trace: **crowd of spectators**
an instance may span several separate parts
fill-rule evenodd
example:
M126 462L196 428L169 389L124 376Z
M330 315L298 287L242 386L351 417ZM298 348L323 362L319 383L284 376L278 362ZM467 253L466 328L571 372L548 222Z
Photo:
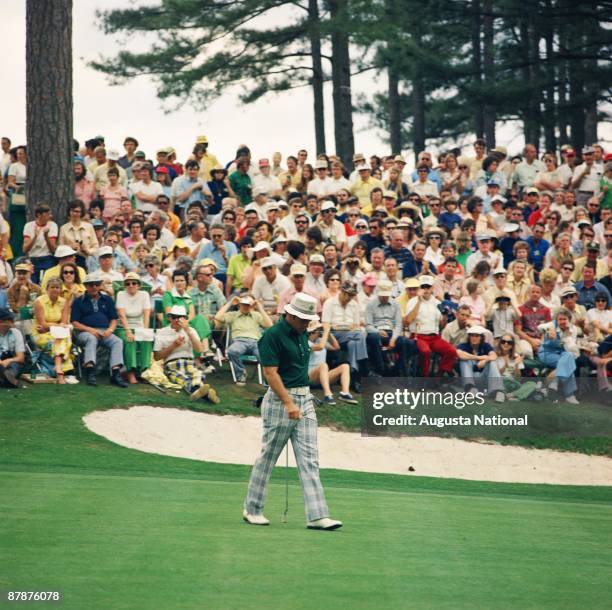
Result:
M596 375L600 391L608 391L612 353L612 156L596 143L579 151L563 145L560 158L548 151L540 156L532 143L513 156L501 145L487 151L486 142L477 139L470 150L453 149L436 155L423 150L412 172L401 155L340 158L322 153L312 160L305 149L283 159L280 153L254 161L248 147L240 146L234 159L222 165L209 150L207 136L198 136L188 159L179 164L173 147L160 148L151 161L133 136L125 138L123 155L98 136L86 142L74 156L75 191L66 218L54 218L48 205L39 201L23 231L23 256L14 257L9 244L11 224L0 215L0 384L15 386L32 361L46 364L56 383L78 383L75 368L86 383L95 386L100 352L108 351L110 382L124 388L139 381L158 360L167 379L185 389L193 399L221 400L210 382L223 359L229 360L237 384L247 383L246 358L258 358L257 340L276 321L296 293L303 292L316 298L321 321L310 326L311 381L322 386L327 404L336 403L331 385L340 384L339 399L352 403L365 375L458 376L468 389L483 386L498 401L519 399L552 389L570 403L576 403L576 374ZM27 149L3 137L0 165L5 204L27 181ZM534 380L545 371L549 388Z

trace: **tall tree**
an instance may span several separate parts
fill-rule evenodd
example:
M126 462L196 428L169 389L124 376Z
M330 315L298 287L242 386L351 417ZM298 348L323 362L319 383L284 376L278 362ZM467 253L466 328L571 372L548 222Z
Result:
M483 66L485 89L494 88L495 84L494 63L494 25L493 4L493 0L483 0L483 35L482 50ZM496 145L496 133L495 129L496 115L495 105L488 102L490 96L486 96L484 104L483 119L483 127L484 137L489 148L494 148Z
M484 138L484 116L485 112L484 103L482 92L483 75L481 37L482 12L480 0L472 0L472 56L474 85L477 92L474 108L474 129L477 138Z
M30 213L40 201L50 205L55 218L61 222L65 219L68 200L74 198L72 162L73 127L72 72L72 0L26 0L26 68L27 154L28 158L26 196Z
M324 83L325 77L322 65L321 42L320 21L318 0L308 0L308 27L312 60L312 81L314 110L316 154L322 153L326 152L325 137L324 102Z
M330 25L332 52L332 74L335 140L336 154L343 160L346 165L352 163L352 157L354 153L353 116L351 86L351 65L349 49L349 33L347 25L350 24L347 0L327 0L330 14Z

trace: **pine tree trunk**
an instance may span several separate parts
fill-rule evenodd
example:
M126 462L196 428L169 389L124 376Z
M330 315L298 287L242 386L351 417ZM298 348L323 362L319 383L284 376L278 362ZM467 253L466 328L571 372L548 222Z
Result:
M332 47L332 78L334 113L334 122L336 153L342 160L347 167L351 165L354 152L354 142L352 112L349 42L349 36L345 29L347 10L347 0L328 0L330 11L331 20L330 24L332 29L331 37Z
M401 154L402 149L401 112L401 107L399 91L399 80L395 69L391 64L388 68L388 103L389 125L390 146L392 154Z
M542 125L541 101L542 97L541 80L540 74L541 66L539 46L540 46L540 29L535 21L538 8L537 4L530 2L529 21L528 34L530 38L529 51L529 55L531 66L531 93L529 97L531 108L530 112L531 116L533 136L533 143L539 151Z
M310 40L312 59L312 65L313 71L312 84L314 103L314 113L315 135L316 150L317 154L324 153L326 149L325 138L324 103L324 94L323 90L324 80L321 53L320 22L318 4L318 0L308 0L308 6L310 34Z
M585 144L585 116L584 107L585 101L584 90L585 86L584 77L584 65L581 60L573 59L568 60L569 71L570 106L571 144L579 155ZM576 23L570 28L570 49L580 50L583 43L583 29L581 23Z
M569 128L569 107L568 90L569 74L567 60L557 60L556 75L558 85L557 86L557 118L559 133L559 144L564 145L570 143ZM560 27L558 33L558 43L560 48L567 48L568 42L568 32L566 27Z
M28 165L27 169L26 196L30 213L38 203L44 202L51 206L56 223L65 222L67 202L74 198L72 162L73 112L72 89L72 0L26 0L26 70L27 148Z
M474 128L477 138L484 138L484 109L482 89L482 67L481 36L481 9L480 0L472 0L472 7L473 12L472 19L472 53L474 77L475 85L477 90L475 95L474 106Z
M493 4L492 0L484 0L483 5L484 16L483 17L483 66L485 78L485 85L494 87L494 33ZM485 139L489 148L494 148L496 144L495 119L495 107L485 103L483 110L483 130Z

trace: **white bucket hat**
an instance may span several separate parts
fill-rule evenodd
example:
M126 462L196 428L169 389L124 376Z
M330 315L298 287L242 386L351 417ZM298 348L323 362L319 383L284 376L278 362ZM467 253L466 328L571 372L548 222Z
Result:
M308 320L318 320L319 316L316 312L317 299L305 293L296 293L289 304L285 305L285 312L296 316L301 319Z

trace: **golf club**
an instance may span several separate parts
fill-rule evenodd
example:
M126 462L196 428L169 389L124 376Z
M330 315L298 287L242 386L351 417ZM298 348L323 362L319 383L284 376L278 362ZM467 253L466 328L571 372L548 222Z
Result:
M281 521L283 523L287 523L288 519L287 514L288 516L288 445L287 443L285 454L286 459L285 462L285 507L283 515Z

